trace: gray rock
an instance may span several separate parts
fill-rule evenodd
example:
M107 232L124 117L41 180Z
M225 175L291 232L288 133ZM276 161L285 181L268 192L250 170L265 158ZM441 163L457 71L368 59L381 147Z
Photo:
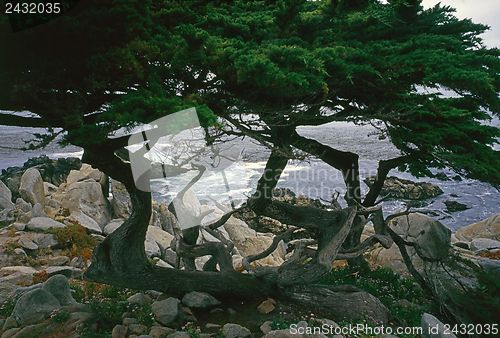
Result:
M111 193L113 197L111 201L111 205L115 216L121 218L127 218L130 216L132 208L131 204L130 197L125 187L121 182L112 179L111 186Z
M133 304L144 305L153 303L152 302L152 300L150 296L143 293L137 293L131 296L127 299L128 303Z
M152 304L152 311L154 316L156 320L163 325L167 326L179 320L181 315L180 306L180 300L175 298L171 297L161 301L157 301Z
M62 266L68 264L69 264L70 260L69 257L65 256L51 256L46 259L47 264L51 266Z
M222 329L222 333L225 338L244 338L252 336L251 335L251 331L246 328L240 325L232 323L228 323L224 325Z
M50 293L58 300L61 305L73 305L77 303L71 294L71 290L66 276L58 274L51 277L43 283L42 289Z
M163 338L167 337L167 335L172 333L176 331L175 330L167 327L157 326L152 326L150 331L149 334L151 337L156 338Z
M0 268L0 285L11 283L14 284L18 284L31 283L32 281L33 274L37 272L37 270L31 267L23 266L10 266L6 267Z
M177 261L177 255L175 251L173 251L170 247L163 252L163 260L165 261L172 266L175 266Z
M108 177L102 172L97 169L92 168L91 165L83 163L79 170L71 170L66 180L67 186L71 185L77 182L87 181L88 180L92 180L99 183L102 188L101 188L104 195L107 196L109 190L109 186Z
M52 294L40 288L28 292L22 295L17 301L13 311L12 316L20 326L24 326L37 323L49 316L51 312L60 308L61 306L59 302Z
M0 210L5 209L14 209L15 205L12 201L12 193L8 187L1 181L0 182Z
M156 241L150 237L146 237L145 242L145 251L147 256L150 257L161 257L161 250Z
M125 325L135 324L139 323L139 320L136 318L128 317L126 317L122 319L122 324Z
M68 218L70 222L74 223L79 224L85 228L91 233L98 234L102 234L102 230L99 224L92 218L86 214L81 211L73 211Z
M260 325L260 329L263 334L266 334L272 331L272 321L265 321L264 323Z
M451 231L442 224L428 216L418 213L413 213L408 215L397 217L389 222L389 226L400 236L407 241L415 244L415 247L408 246L406 248L414 266L419 271L423 270L424 263L424 259L438 260L447 257L451 249ZM380 266L389 268L396 272L404 274L409 274L398 247L393 244L388 250L381 247L376 247L366 253L366 259L374 266ZM363 235L366 237L373 233L373 228L366 226Z
M125 220L120 218L118 219L114 219L112 220L105 226L103 231L105 235L109 235L122 225Z
M381 193L382 196L389 196L392 198L416 200L428 199L443 194L443 191L436 185L430 183L420 182L416 182L391 176L385 180ZM375 175L367 178L364 181L370 188L375 180Z
M470 241L475 238L488 238L500 241L500 213L498 213L484 220L466 226L459 229L455 234L456 238L461 241Z
M188 333L180 331L176 331L168 335L167 338L189 338L191 337Z
M128 329L126 326L122 325L117 325L113 328L112 333L112 338L125 338L127 337Z
M174 268L173 265L170 264L166 262L161 259L157 258L156 259L155 257L156 261L155 265L159 267L168 268Z
M50 266L44 269L47 272L48 276L53 276L59 274L63 275L69 278L74 278L81 277L83 273L84 272L80 269L75 267L69 266Z
M490 250L500 249L500 241L495 240L486 238L475 238L471 241L470 245L470 249L473 251L477 251Z
M128 326L130 333L138 335L141 335L148 331L148 330L147 326L140 324L135 323L128 325Z
M155 338L149 335L140 335L135 338Z
M62 223L56 221L50 218L46 217L35 217L30 220L26 226L27 229L33 231L46 231L52 228L64 228L66 225Z
M34 235L33 233L33 241L37 244L39 248L52 248L57 246L58 244L57 240L56 240L52 234L35 233Z
M26 225L27 224L23 223L15 222L17 223L13 223L10 225L18 231L24 231L26 227Z
M0 228L6 226L7 226L15 222L16 221L16 217L14 209L3 209L5 210L0 210Z
M46 213L44 212L43 207L40 203L36 203L33 207L31 211L31 217L48 217Z
M16 201L16 209L22 212L26 213L31 211L32 209L32 208L31 204L27 202L23 199L21 198L17 198Z
M38 250L38 245L31 240L27 238L22 237L18 240L19 246L20 244L22 248L29 250Z
M19 255L27 257L27 253L21 248L16 248L15 250L14 248L14 253L17 255Z
M15 319L11 316L9 316L5 321L3 325L2 330L4 331L2 337L11 337L21 329L19 327L18 329L18 324Z
M22 198L33 205L40 203L41 205L45 205L46 198L43 184L43 180L39 171L35 168L31 168L27 170L22 174L19 190L19 192Z
M100 228L104 227L112 217L109 208L109 203L102 190L102 186L91 178L85 181L78 181L59 188L58 192L53 194L51 198L59 204L62 209L67 209L71 215L76 213L77 218L79 213L82 213L94 220Z
M445 329L444 324L438 319L432 315L427 313L423 313L421 320L421 326L423 330L422 338L457 338L453 333L446 334L444 333Z
M454 212L466 210L471 208L465 204L461 203L457 201L451 200L445 200L444 203L448 212Z
M187 306L191 308L207 308L216 306L222 303L208 293L193 291L193 292L186 293L182 299L182 303Z
M154 226L149 226L147 232L146 236L146 240L150 240L156 242L159 247L160 247L161 251L165 251L166 249L170 247L170 244L174 236L158 227Z
M43 287L43 283L38 283L28 286L24 287L20 287L15 290L15 298L17 298L26 293L33 290L38 289Z

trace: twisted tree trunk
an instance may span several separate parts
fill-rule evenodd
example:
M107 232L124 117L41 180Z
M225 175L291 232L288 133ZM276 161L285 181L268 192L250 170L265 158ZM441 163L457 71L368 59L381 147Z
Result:
M318 252L313 260L305 264L299 259L285 263L280 267L274 267L246 273L237 272L227 264L220 265L222 271L190 271L155 266L149 262L144 249L144 242L151 215L151 193L137 190L129 166L114 155L114 149L101 146L97 149L85 149L84 160L124 184L130 194L132 205L132 214L122 225L95 248L91 265L84 274L85 278L93 281L142 290L152 289L180 296L191 291L207 292L221 298L262 298L271 296L283 300L315 307L322 313L336 315L335 319L367 319L377 322L386 322L388 318L388 311L377 299L363 291L348 289L335 289L313 284L331 269L331 263L335 258L356 214L355 208L317 214L315 225L305 216L299 225L315 227L319 234L320 244ZM308 213L306 209L283 209L284 205L278 202L278 207L273 203L263 208L276 216L295 215L305 211L306 216L313 216L313 212ZM215 247L197 247L192 253L193 255L217 252L227 258L225 254L220 252L224 246L220 245ZM359 310L348 312L344 311L345 306ZM338 311L332 311L331 304L337 304ZM316 304L320 298L324 305ZM376 309L376 314L366 308Z

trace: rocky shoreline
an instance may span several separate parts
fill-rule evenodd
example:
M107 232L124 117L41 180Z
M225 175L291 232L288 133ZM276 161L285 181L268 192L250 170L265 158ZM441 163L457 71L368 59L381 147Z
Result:
M79 329L96 313L96 309L83 302L84 297L75 301L76 283L90 263L92 248L120 226L123 221L130 216L130 200L124 187L97 170L76 160L56 160L41 159L28 162L24 167L3 171L0 183L0 304L11 303L10 313L0 314L1 338L17 337L56 336L54 332L64 332L65 337L84 336ZM122 300L124 312L119 314L121 323L114 325L111 337L189 337L185 323L195 323L200 311L221 312L229 319L225 324L206 323L197 334L201 337L220 336L231 338L260 335L267 337L288 337L290 333L285 329L280 329L263 320L258 333L236 323L239 316L232 314L231 307L221 306L221 301L206 293L190 292L180 299L152 291L130 294ZM406 241L416 243L415 247L408 248L409 255L416 269L424 275L429 274L431 261L446 258L451 250L473 264L497 275L500 270L500 213L453 233L439 222L425 215L417 213L398 217L391 221L391 228ZM253 229L274 229L283 226L269 219L260 220L262 228L232 216L221 229L223 236L234 243L236 250L232 258L235 269L243 273L242 261L244 257L262 252L272 244L274 236L271 232L260 232ZM145 242L145 250L152 263L164 267L176 266L177 256L171 245L176 219L164 203L155 203ZM365 257L373 267L384 267L405 276L409 274L397 246L393 245L390 249L376 248L366 253ZM270 256L252 263L261 266L280 266L289 254L286 243L281 242ZM397 185L411 197L428 196L439 193L438 188L426 185L412 185L406 181L404 189L392 179L390 185ZM208 206L202 205L193 193L188 191L184 197L184 203L194 215L206 214ZM259 314L277 313L281 305L271 298L253 305L252 311ZM275 197L296 204L317 204L321 202L297 196L291 192L283 191ZM148 314L142 319L132 309L147 309ZM200 269L208 258L200 256L195 263ZM218 241L206 231L201 236L207 241ZM374 233L373 228L367 226L364 233L366 237ZM209 210L215 216L223 214L223 210ZM425 324L437 318L427 315ZM317 319L337 325L332 319ZM468 277L468 282L477 284L473 277Z

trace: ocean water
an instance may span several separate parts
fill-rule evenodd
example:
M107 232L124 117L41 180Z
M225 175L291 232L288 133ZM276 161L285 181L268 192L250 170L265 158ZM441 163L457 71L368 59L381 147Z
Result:
M229 208L240 203L253 192L257 182L262 174L269 151L253 141L247 139L230 142L231 152L239 155L233 158L230 165L226 165L222 171L218 168L209 168L198 182L192 188L203 204L219 203ZM434 212L434 216L453 230L485 218L500 211L500 192L488 184L469 179L443 181L427 178L418 179L407 173L394 170L388 175L419 181L431 182L440 186L445 194L426 201L425 210ZM339 122L315 127L301 127L298 132L306 137L315 139L322 143L333 146L340 150L352 151L360 154L360 173L362 179L375 174L378 160L396 157L400 152L388 141L377 137L372 126L356 126L350 123ZM303 161L290 161L279 182L278 186L292 189L296 193L328 201L336 194L342 196L345 191L343 180L339 172L315 158L308 158ZM0 169L21 165L29 158L45 154L52 158L67 157L81 157L82 153L80 148L72 146L63 148L55 141L43 150L21 150L26 141L33 137L33 133L42 133L43 129L0 126ZM174 177L152 180L154 198L169 201L195 175L194 171ZM448 213L443 203L447 200L454 200L467 205L470 209L458 212ZM406 204L402 201L384 201L383 205L385 214L406 209ZM453 172L445 170L445 175L454 176ZM362 182L362 190L367 191L367 186Z

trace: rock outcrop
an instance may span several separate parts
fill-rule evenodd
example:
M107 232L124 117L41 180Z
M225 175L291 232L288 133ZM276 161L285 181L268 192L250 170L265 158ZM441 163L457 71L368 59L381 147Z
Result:
M419 200L431 198L441 195L443 192L438 186L430 183L422 182L416 182L391 176L386 178L381 192L381 196L387 196L391 198L398 199ZM372 176L365 179L364 182L371 188L376 177Z

